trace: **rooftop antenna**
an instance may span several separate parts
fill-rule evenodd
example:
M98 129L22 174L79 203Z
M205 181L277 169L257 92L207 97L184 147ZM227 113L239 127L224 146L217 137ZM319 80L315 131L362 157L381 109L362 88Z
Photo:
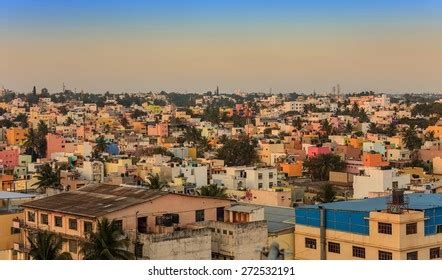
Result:
M64 81L62 85L63 90L63 94L64 93L66 89Z

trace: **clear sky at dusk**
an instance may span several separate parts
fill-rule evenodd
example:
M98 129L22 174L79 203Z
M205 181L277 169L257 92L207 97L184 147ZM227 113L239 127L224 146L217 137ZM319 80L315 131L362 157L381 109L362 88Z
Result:
M218 84L222 92L231 92L238 88L244 91L268 91L269 87L275 92L325 92L339 82L344 91L373 90L383 92L442 92L442 1L435 0L333 1L298 0L286 1L202 1L130 1L42 0L36 1L0 0L0 86L21 91L30 91L33 85L49 88L51 92L60 91L64 81L68 88L99 93L106 92L133 92L155 90L199 92L213 90Z

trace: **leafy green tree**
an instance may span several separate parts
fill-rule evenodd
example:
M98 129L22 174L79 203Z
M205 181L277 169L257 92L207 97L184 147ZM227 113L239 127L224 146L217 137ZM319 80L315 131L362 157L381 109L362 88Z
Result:
M309 158L310 159L305 160L303 164L304 168L306 168L308 173L312 176L312 178L316 180L325 181L329 179L329 171L339 171L344 168L345 164L338 155L330 154L322 154L317 156Z
M327 184L322 187L320 192L316 198L316 200L323 203L327 203L332 202L336 200L336 192L331 184Z
M21 113L16 116L14 121L16 122L20 122L20 126L23 128L27 128L29 126L28 121L28 116L25 114Z
M100 219L97 224L97 231L95 232L87 233L86 238L87 239L80 244L80 251L83 255L85 260L129 260L134 259L134 254L128 251L129 244L129 240L124 237L120 227L118 225L114 220L110 221L106 218Z
M69 126L73 124L74 124L74 120L70 117L68 117L64 123L65 126Z
M57 235L54 233L46 231L35 232L37 233L28 235L28 240L30 244L30 250L29 255L35 260L71 260L72 258L71 254L67 252L62 252L62 245L63 241L61 236Z
M127 118L126 117L122 117L120 122L123 127L125 128L129 128L130 124L129 126L129 122Z
M158 174L150 174L149 173L148 178L144 185L149 189L156 190L161 190L168 186L167 185L167 184L161 180Z
M215 197L219 197L223 198L227 197L226 190L226 188L219 187L215 184L210 184L212 185L202 186L197 192L197 194L201 196Z
M197 143L201 140L201 131L195 127L191 126L187 126L183 134L183 138L188 142Z
M247 138L243 139L231 139L227 140L223 146L217 151L217 158L222 159L227 166L234 166L249 165L253 163L257 158L255 147L250 142Z

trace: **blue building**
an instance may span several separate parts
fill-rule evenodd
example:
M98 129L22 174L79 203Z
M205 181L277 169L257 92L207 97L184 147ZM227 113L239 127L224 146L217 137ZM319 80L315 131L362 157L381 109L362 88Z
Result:
M357 256L370 259L408 259L420 255L419 259L432 259L441 257L440 247L442 249L442 194L428 194L412 193L414 194L400 195L398 204L392 197L386 197L337 202L300 207L295 209L295 250L298 254L297 259L343 259L343 246L347 249L344 259L361 258ZM353 246L361 249L364 253L359 254L352 251ZM313 248L318 248L317 252L312 252ZM370 258L366 251L370 251ZM333 248L328 247L330 242ZM307 253L303 251L307 247Z

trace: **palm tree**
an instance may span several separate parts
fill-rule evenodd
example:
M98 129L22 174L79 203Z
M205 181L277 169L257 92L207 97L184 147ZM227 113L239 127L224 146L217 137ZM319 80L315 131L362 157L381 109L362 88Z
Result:
M161 190L167 186L167 184L161 181L161 180L158 174L150 174L149 173L147 182L145 182L145 186L149 189L157 190Z
M115 220L109 221L106 217L97 222L97 232L88 233L85 240L80 245L80 251L83 255L85 260L127 260L134 259L134 255L127 250L129 245L129 240L123 237L123 233Z
M201 139L201 131L195 127L186 127L185 132L184 130L183 138L188 142L198 143Z
M37 178L38 181L31 186L37 186L36 190L41 189L44 191L48 188L59 189L61 189L61 178L60 176L61 168L57 168L54 170L50 164L46 164L42 166L42 167Z
M345 130L347 133L351 133L353 129L353 126L350 121L347 121L345 128Z
M219 187L215 184L210 184L212 185L202 186L197 192L197 194L201 196L215 197L219 197L223 198L227 197L226 190L226 188Z
M34 260L71 260L72 258L71 254L67 252L62 252L62 238L54 233L43 231L28 235L28 240L31 246L29 254Z
M94 147L94 151L95 157L99 157L101 153L103 153L106 151L108 144L104 136L98 136L100 137L96 138L96 144Z
M428 141L434 141L435 139L435 131L428 131L425 135L425 140Z
M34 162L35 158L39 155L39 148L40 146L38 134L33 128L30 128L28 131L28 135L26 140L24 143L24 147L26 148L27 152L31 153L31 155Z
M339 171L344 168L345 164L338 155L330 154L322 154L317 156L310 158L304 161L303 165L311 175L313 179L324 181L329 179L329 171Z
M422 144L422 140L417 134L414 126L410 126L410 127L402 132L403 140L405 147L411 151L413 151L421 148Z

